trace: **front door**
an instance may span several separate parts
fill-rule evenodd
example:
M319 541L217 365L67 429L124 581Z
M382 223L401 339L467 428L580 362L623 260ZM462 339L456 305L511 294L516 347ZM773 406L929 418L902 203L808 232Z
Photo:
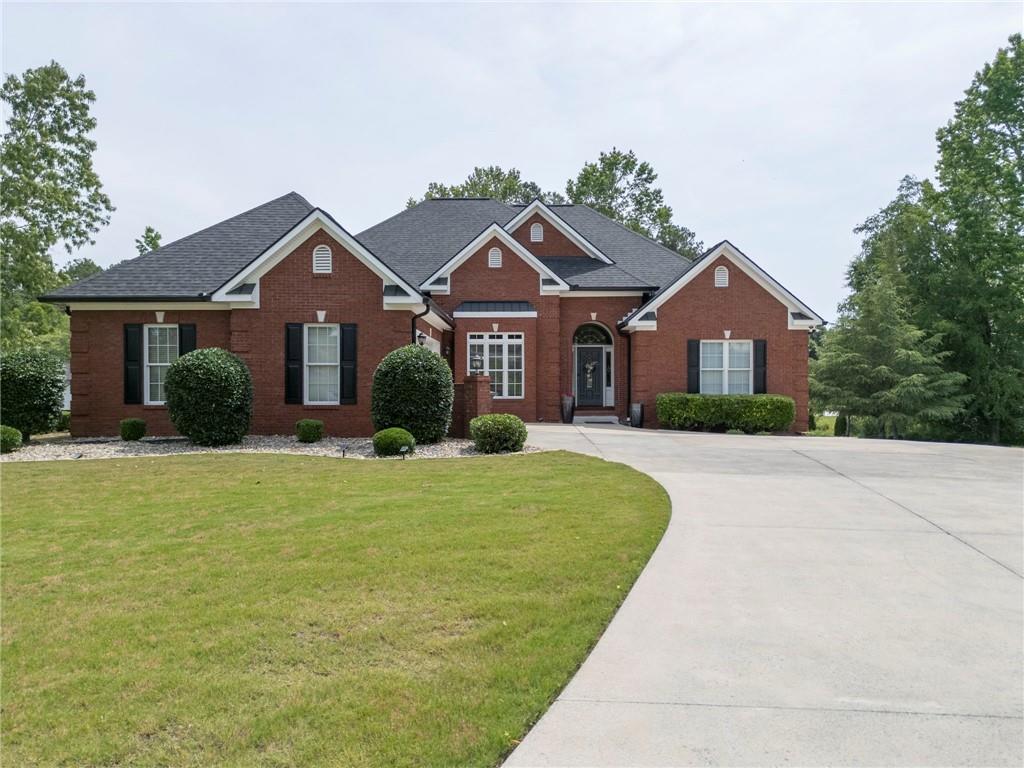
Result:
M578 407L604 406L604 352L603 347L595 346L578 346L576 350L576 403Z

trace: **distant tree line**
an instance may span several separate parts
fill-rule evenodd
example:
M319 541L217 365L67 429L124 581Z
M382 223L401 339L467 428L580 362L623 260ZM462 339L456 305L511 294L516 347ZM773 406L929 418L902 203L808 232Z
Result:
M848 267L847 281L851 296L840 306L836 325L812 340L811 393L814 407L847 415L862 435L1014 443L1024 442L1024 49L1021 36L1016 34L974 78L950 121L937 131L938 157L935 180L902 179L895 199L855 230L863 236L861 252Z

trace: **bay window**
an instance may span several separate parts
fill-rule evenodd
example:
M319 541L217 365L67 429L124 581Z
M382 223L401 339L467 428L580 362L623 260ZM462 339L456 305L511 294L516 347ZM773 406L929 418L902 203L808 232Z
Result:
M744 341L700 341L700 393L705 394L751 394L753 390L753 346L750 340Z
M467 370L472 373L472 361L475 356L483 359L483 372L491 377L491 396L495 398L515 399L523 397L524 379L524 337L522 333L469 333L467 339Z

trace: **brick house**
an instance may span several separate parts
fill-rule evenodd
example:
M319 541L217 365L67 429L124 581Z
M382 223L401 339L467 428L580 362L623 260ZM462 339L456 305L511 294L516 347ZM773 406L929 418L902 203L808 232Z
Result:
M293 192L42 298L65 307L71 318L72 432L79 436L116 435L121 418L144 417L150 434L174 434L164 406L163 378L170 362L195 347L219 346L235 352L249 364L255 386L253 433L290 433L298 418L321 418L329 435L370 435L370 390L374 368L387 352L414 341L447 358L459 383L476 367L489 375L493 411L515 413L527 421L559 421L561 395L574 394L580 417L625 420L631 403L644 403L646 426L656 426L655 396L664 391L774 393L791 396L798 403L794 431L807 428L807 333L823 321L731 243L723 241L692 262L582 205L509 205L490 199L440 199L418 204L353 237L327 213Z

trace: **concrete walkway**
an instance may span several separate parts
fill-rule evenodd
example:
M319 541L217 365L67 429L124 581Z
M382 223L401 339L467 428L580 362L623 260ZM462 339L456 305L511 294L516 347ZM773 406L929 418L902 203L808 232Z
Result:
M674 512L664 539L597 646L559 698L507 761L509 766L832 765L1021 765L1024 761L1024 627L1021 622L1024 599L1024 452L1015 449L829 438L764 437L648 432L617 427L534 425L529 442L548 448L563 448L627 463L657 479L670 492Z

